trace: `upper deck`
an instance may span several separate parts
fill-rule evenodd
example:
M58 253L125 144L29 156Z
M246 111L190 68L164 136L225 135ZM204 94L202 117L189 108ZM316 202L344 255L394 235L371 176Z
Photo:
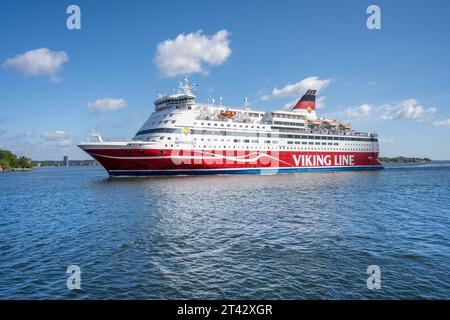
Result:
M375 133L354 131L351 124L317 117L315 111L315 100L315 90L308 90L307 103L312 103L313 109L309 104L304 108L297 108L303 97L292 110L264 111L252 110L248 108L246 98L243 106L239 108L208 103L199 103L195 102L196 96L191 92L189 81L186 76L184 84L180 83L178 92L170 95L160 96L154 101L155 111L138 132L152 132L159 128L186 127L193 129L207 128L212 127L244 130L259 131L299 134L315 134L372 137L378 137Z

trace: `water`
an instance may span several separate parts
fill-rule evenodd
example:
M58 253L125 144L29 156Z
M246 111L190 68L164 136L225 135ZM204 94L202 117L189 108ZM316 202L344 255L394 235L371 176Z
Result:
M31 172L0 173L0 299L158 299L162 298L251 299L362 299L450 298L450 246L449 237L450 195L450 163L443 162L426 165L393 165L382 171L368 172L305 173L271 176L211 176L117 179L109 179L101 168L42 168ZM81 291L67 290L67 267L74 264L81 268ZM368 265L378 265L381 270L381 290L369 290L366 285Z

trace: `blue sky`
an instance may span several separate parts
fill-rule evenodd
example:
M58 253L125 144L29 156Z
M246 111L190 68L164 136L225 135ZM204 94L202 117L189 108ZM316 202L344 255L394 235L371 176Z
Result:
M428 156L434 159L450 159L450 19L450 1L220 1L18 1L0 2L0 147L37 159L60 159L66 154L73 159L89 158L75 146L94 127L106 138L131 138L152 111L156 91L170 93L182 76L182 70L189 70L191 81L201 84L197 93L199 102L222 96L225 105L242 106L243 97L248 97L252 108L260 110L275 110L286 106L300 96L305 84L318 85L321 108L318 112L320 116L353 122L355 129L380 133L382 155ZM70 30L66 28L67 8L71 3L81 7L81 30ZM369 30L366 26L367 8L372 3L381 8L381 30ZM192 53L196 44L200 52Z

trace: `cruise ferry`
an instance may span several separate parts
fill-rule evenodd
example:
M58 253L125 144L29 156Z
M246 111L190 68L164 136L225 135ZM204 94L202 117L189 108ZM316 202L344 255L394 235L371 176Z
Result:
M379 149L377 134L352 130L352 124L318 117L316 113L316 90L307 90L291 110L270 111L266 112L249 109L246 98L241 109L208 103L197 103L195 94L186 76L177 93L166 95L158 95L154 102L155 110L130 141L104 141L98 133L94 133L90 139L81 142L78 146L99 162L111 176L183 175L204 174L268 174L328 170L373 170L384 168L378 159Z

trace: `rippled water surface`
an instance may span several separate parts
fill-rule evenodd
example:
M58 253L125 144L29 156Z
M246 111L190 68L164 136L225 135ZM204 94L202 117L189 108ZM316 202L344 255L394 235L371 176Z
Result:
M378 172L305 173L270 176L255 175L109 179L101 168L42 168L31 172L0 173L0 299L102 298L135 299L185 298L303 299L308 298L334 299L450 298L450 247L449 236L450 198L450 163L443 162L427 165L397 165ZM81 291L68 291L66 268L74 264L81 268ZM381 290L367 290L368 265L378 265L381 269Z

